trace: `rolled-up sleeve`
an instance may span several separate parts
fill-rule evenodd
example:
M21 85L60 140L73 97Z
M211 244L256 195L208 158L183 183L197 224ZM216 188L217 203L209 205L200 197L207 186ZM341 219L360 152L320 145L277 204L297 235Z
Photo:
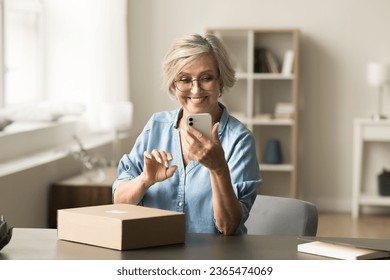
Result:
M241 205L243 214L241 222L235 234L241 234L246 233L245 223L249 216L249 213L256 198L261 182L261 178L259 166L257 159L255 142L252 134L246 129L239 130L236 126L230 126L230 127L235 127L235 129L226 133L226 137L223 141L224 148L231 175L232 184L237 197Z
M149 126L150 120L142 132L138 137L130 153L123 155L118 165L117 172L117 178L114 182L112 186L112 193L114 194L115 190L118 186L123 180L131 180L137 177L142 173L144 164L144 160L143 155L144 151L148 149L148 140L150 132Z

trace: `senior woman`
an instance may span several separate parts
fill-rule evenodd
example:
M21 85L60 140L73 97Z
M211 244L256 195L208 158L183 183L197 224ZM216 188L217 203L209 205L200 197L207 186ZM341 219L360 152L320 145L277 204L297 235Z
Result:
M118 177L113 186L114 203L129 203L186 213L186 232L219 233L226 235L246 233L245 222L254 201L261 181L253 137L243 124L229 114L227 110L219 101L225 89L233 87L235 80L235 74L223 45L216 36L209 34L202 36L197 34L178 39L170 48L163 63L164 82L167 89L178 101L180 108L173 111L156 113L150 119L137 139L133 148L129 154L123 156L118 167ZM194 113L209 113L212 118L212 135L210 139L194 128L186 125L186 116Z

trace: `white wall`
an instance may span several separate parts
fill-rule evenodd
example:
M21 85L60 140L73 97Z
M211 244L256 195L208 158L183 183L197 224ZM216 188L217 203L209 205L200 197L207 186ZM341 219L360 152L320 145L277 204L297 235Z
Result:
M165 92L161 90L161 62L166 51L173 40L185 34L202 33L208 28L227 27L277 27L297 28L301 29L300 93L301 99L299 181L299 189L300 197L315 202L320 209L329 210L350 211L351 204L352 120L356 117L365 117L376 111L376 96L366 84L366 63L376 60L390 62L390 38L387 31L390 26L390 1L384 0L292 0L288 1L284 0L200 0L196 1L174 0L129 0L130 34L130 60L131 98L135 105L135 130L140 131L152 112L176 108L177 104L168 98ZM390 115L390 96L387 90L385 97L385 112ZM379 156L390 158L389 146L385 145Z

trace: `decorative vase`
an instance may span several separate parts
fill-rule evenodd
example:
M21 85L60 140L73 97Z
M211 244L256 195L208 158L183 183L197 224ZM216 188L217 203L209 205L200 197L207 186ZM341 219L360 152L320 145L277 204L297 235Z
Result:
M268 164L278 164L282 163L282 155L281 148L279 140L275 139L269 139L267 142L265 151L264 156L264 162Z
M382 173L378 175L378 179L379 191L380 195L385 196L390 196L390 171L389 171L385 169L384 168Z

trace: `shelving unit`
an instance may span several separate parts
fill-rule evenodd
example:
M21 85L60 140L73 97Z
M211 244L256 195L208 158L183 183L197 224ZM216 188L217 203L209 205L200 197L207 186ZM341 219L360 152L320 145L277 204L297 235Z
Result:
M216 35L224 42L229 51L236 69L237 84L231 91L224 95L222 101L227 107L230 113L235 116L251 130L256 140L258 158L263 179L263 183L260 193L297 197L297 179L298 109L299 47L299 29L208 29L207 31ZM291 73L285 73L255 72L255 65L259 60L255 58L255 51L258 47L271 52L280 64L280 71L283 67L286 51L291 50L294 55ZM263 159L266 143L269 139L278 139L281 145L283 160L282 164L266 164ZM274 113L275 107L277 102L291 103L295 112L292 118L281 119L272 117ZM270 118L264 118L264 114L270 115Z
M383 196L379 195L375 179L369 180L363 180L363 176L368 173L365 169L367 169L369 162L369 156L368 152L365 152L365 146L370 143L374 143L379 144L383 142L390 143L390 119L378 121L370 119L355 119L353 123L353 160L352 183L352 215L355 219L359 217L360 206L390 206L390 196ZM381 172L382 165L379 165L374 168L376 172L375 176ZM370 177L374 176L372 173Z

